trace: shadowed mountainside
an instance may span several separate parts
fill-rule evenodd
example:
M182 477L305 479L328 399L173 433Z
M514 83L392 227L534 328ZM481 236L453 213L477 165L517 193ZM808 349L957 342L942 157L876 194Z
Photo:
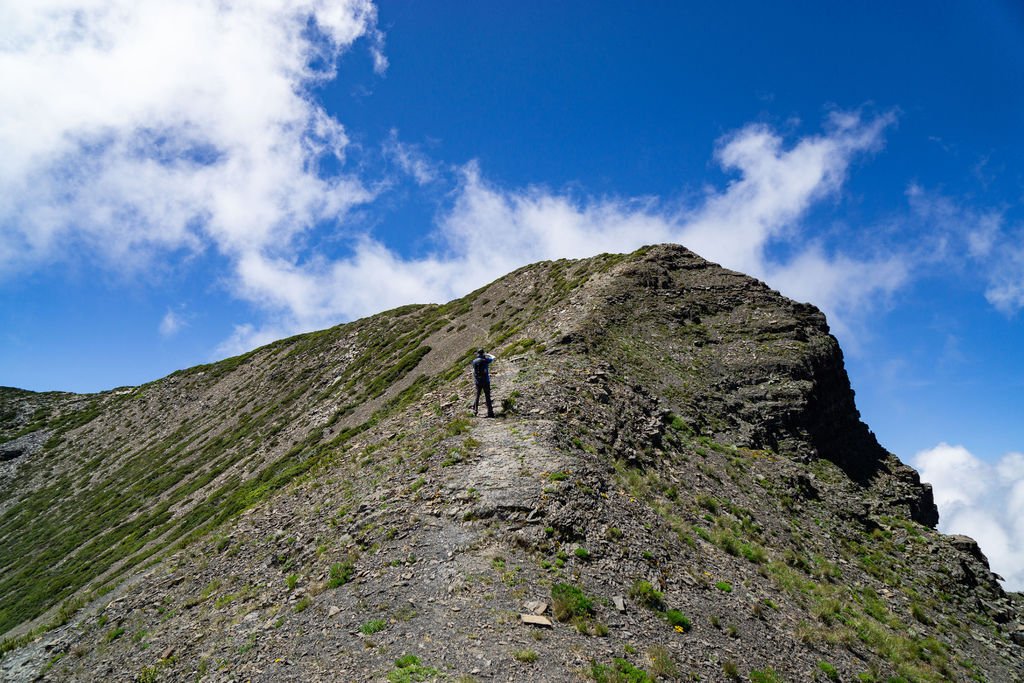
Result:
M676 246L661 245L622 255L534 264L444 306L409 306L177 373L150 384L88 396L0 389L0 628L6 634L0 670L4 680L433 680L706 680L1019 681L1024 674L1021 596L1004 593L973 540L936 533L937 513L928 486L880 445L859 418L838 345L820 312ZM478 345L493 350L497 420L470 419L468 362ZM554 628L519 623L542 602Z

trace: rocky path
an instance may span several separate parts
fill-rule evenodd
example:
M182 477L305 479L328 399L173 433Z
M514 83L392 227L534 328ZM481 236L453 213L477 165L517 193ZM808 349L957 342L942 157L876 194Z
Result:
M449 499L465 503L464 519L484 519L496 517L509 521L533 521L543 504L544 488L549 473L555 472L567 465L567 460L556 452L541 445L543 437L553 429L551 421L504 418L478 418L475 423L470 435L478 444L469 460L452 468L442 488Z
M569 461L543 445L554 425L551 421L510 416L496 419L477 418L467 436L475 443L462 461L446 467L435 496L432 492L425 513L383 548L380 557L416 557L414 561L396 568L366 557L361 560L363 571L350 588L339 594L339 614L330 621L372 645L373 656L366 647L354 648L343 635L337 671L343 680L384 681L388 663L404 652L415 652L423 661L452 674L460 671L468 680L521 681L552 681L552 671L563 671L568 662L554 657L543 666L531 667L515 660L511 653L540 647L531 628L517 622L525 601L547 598L548 588L537 581L536 567L506 565L509 538L517 535L542 537L550 489L563 483L550 481L550 473L565 469ZM388 630L371 638L358 635L359 619L365 619L367 608L392 617ZM407 623L393 617L404 611L417 615Z

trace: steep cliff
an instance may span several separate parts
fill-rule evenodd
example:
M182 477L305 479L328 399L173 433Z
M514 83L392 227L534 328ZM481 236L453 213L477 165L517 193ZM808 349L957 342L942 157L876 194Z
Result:
M1019 680L1024 674L1020 595L1004 593L975 543L935 532L937 513L928 486L880 445L859 418L839 347L821 313L678 247L663 245L624 255L534 264L445 306L411 306L270 345L245 355L96 396L0 392L0 630L8 631L0 673L13 680L400 680L730 680ZM497 419L471 418L468 362L478 345L493 351ZM525 625L521 614L536 611L554 626Z

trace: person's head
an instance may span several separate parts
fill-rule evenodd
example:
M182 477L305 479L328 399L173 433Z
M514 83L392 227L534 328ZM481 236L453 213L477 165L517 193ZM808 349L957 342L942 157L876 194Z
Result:
M486 353L484 348L479 348L477 351L477 356L480 357L484 357Z

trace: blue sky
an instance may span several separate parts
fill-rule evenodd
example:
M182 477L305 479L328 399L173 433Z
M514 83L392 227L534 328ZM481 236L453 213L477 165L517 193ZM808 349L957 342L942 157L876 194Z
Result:
M317 329L404 303L448 300L529 261L628 250L650 241L677 241L824 309L843 346L862 415L884 444L935 483L946 529L974 534L1011 585L1024 586L1024 366L1024 135L1024 7L1010 0L967 3L478 3L269 0L258 7L193 0L173 4L122 0L41 0L0 8L0 149L0 386L87 391L137 384L292 333Z

